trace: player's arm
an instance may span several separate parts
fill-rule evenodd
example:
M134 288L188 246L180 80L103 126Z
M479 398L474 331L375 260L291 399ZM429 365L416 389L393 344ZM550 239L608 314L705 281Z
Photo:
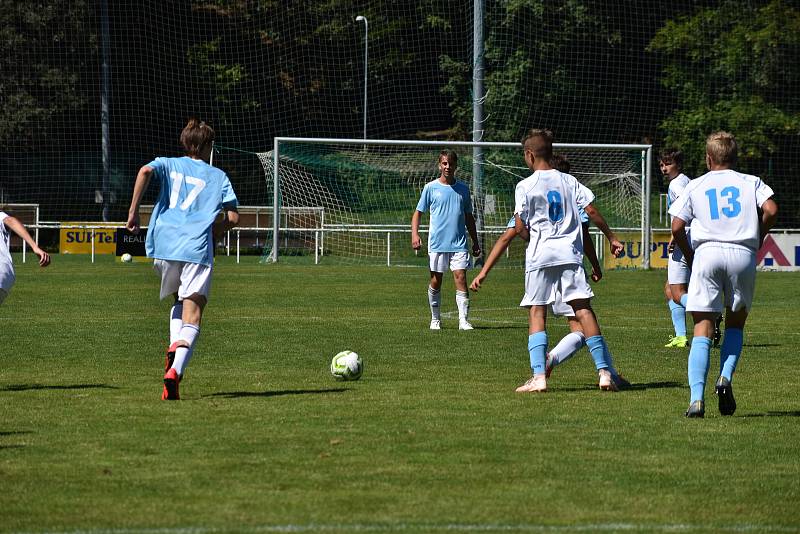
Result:
M590 203L584 209L584 210L589 218L606 237L609 241L611 253L616 257L620 256L624 248L622 244L618 239L615 234L610 228L599 210Z
M776 202L771 198L763 203L761 207L761 214L759 228L759 246L762 244L764 239L776 222L778 210Z
M50 262L50 256L38 246L25 227L19 220L12 216L8 216L3 220L3 224L10 229L28 244L33 252L39 257L39 265L42 267L46 267Z
M465 224L472 241L472 252L474 256L479 256L481 252L480 245L478 238L475 219L472 213L465 213Z
M488 274L506 250L511 242L516 236L516 232L514 228L509 228L502 234L493 247L485 261L480 273L474 278L470 286L470 290L478 291Z
M128 215L128 220L126 224L127 229L137 235L140 230L139 209L141 201L148 186L154 170L152 167L145 165L139 169L135 183Z
M224 214L222 219L214 223L212 227L213 236L218 237L239 224L239 215L237 210L237 206L233 205L223 206L223 210Z
M591 279L595 282L599 281L602 277L602 269L598 259L592 237L589 232L589 225L588 224L582 224L583 242L584 253L592 267Z
M519 214L515 212L514 218L515 216L515 229L516 235L523 239L524 241L528 242L530 238L529 230L525 224L522 221Z
M673 239L678 247L682 252L689 266L692 267L694 252L688 240L686 233L686 221L675 215L672 220L671 229Z
M411 225L411 244L413 249L417 250L421 248L422 242L419 233L420 222L422 213L417 210L412 214Z

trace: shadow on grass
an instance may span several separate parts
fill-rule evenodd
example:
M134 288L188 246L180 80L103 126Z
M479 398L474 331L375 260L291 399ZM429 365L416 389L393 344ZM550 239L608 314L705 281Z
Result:
M82 384L60 385L32 384L13 384L4 387L0 387L0 391L18 391L41 390L68 390L91 389L119 389L118 387L105 384Z
M274 391L252 392L243 391L231 392L219 392L202 396L203 398L212 397L234 398L257 397L272 397L288 395L297 395L339 393L347 391L349 390L346 388L335 388L331 389L305 390L288 390Z
M669 382L630 383L632 384L630 386L619 391L619 393L623 393L631 391L643 391L651 389L685 388L684 383L671 381ZM594 391L598 390L598 384L587 384L583 386L567 387L552 386L553 391L575 392L590 391Z
M738 417L746 418L765 417L800 417L800 411L795 410L793 411L770 411L763 413L742 414Z
M12 436L28 434L32 434L32 431L0 431L0 437ZM17 449L24 448L26 445L14 444L0 444L0 450L11 449Z

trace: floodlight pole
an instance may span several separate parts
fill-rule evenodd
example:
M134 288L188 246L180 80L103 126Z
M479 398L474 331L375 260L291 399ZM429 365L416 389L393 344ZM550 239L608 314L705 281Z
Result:
M368 21L366 17L360 15L355 18L356 22L364 22L365 33L364 38L364 85L363 108L363 138L367 139L367 87L368 79Z

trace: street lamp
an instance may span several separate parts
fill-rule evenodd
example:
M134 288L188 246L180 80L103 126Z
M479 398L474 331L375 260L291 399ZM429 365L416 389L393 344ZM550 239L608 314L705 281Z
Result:
M356 22L364 22L365 27L364 48L364 91L363 114L363 138L367 139L367 85L368 63L368 22L366 17L360 15L355 18Z

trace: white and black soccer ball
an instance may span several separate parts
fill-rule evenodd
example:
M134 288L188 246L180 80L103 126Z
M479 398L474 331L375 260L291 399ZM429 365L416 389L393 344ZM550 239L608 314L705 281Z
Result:
M338 380L345 380L350 381L357 380L361 377L363 370L363 362L358 354L350 350L346 350L340 352L333 357L330 368L332 375Z
M123 255L122 253L121 260L123 262L128 263L133 261L133 258L131 254L129 253L124 253Z

